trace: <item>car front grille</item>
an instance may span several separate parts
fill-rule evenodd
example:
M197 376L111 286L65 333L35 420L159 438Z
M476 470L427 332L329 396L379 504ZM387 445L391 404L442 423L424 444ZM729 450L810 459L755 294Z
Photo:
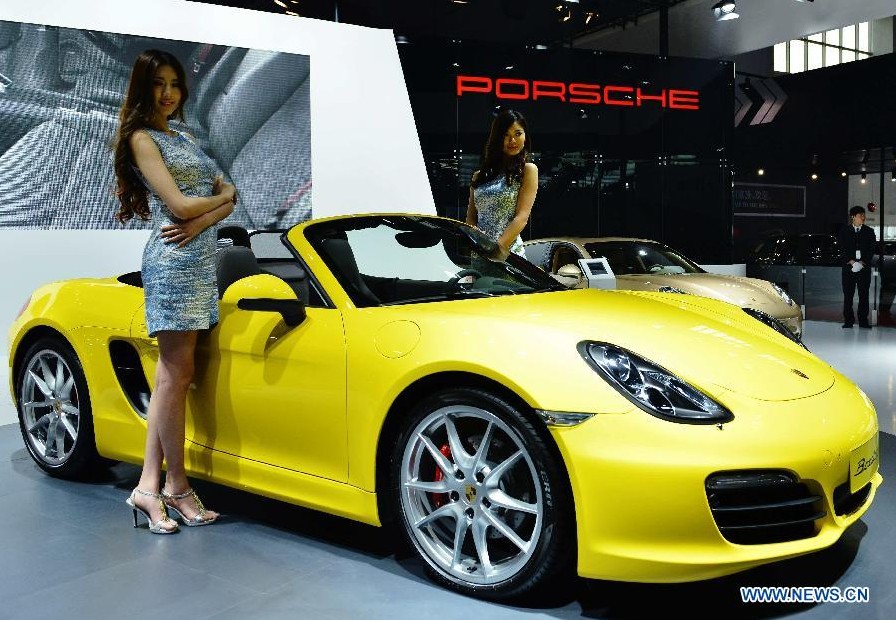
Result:
M793 474L783 471L768 470L760 471L720 472L708 477L705 484L708 501L716 524L724 538L730 542L745 545L784 542L814 537L818 531L815 522L825 515L821 496L813 494L805 483L799 482Z

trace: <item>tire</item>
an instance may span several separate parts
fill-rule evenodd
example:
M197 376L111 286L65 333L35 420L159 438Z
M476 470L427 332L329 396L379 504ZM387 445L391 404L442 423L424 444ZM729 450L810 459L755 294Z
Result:
M30 346L25 355L16 379L18 419L22 436L29 453L38 466L50 475L63 478L79 478L103 463L96 450L91 407L87 383L80 361L69 343L59 337L44 337Z
M511 403L487 391L459 387L435 393L416 406L401 429L390 459L390 505L405 542L420 556L433 580L452 590L487 600L519 599L534 594L573 571L575 530L567 472L546 442L551 440L543 429L541 435L529 419Z

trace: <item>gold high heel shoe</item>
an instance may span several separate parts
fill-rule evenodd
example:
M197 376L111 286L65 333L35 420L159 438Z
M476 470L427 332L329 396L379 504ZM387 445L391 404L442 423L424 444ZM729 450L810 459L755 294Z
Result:
M150 532L157 534L171 534L176 532L179 528L178 524L169 517L167 511L166 506L160 494L150 492L135 488L129 497L126 502L132 509L134 524L134 528L138 527L137 514L139 512L146 518ZM134 499L135 492L158 500L162 512L164 516L157 522L153 523L149 513L135 504Z
M190 488L186 491L179 494L171 494L163 490L161 492L161 496L165 504L178 514L184 525L190 527L207 525L215 522L218 517L207 517L208 513L194 489ZM188 497L192 497L196 505L198 512L192 519L188 519L178 508L174 503L175 500L180 500Z

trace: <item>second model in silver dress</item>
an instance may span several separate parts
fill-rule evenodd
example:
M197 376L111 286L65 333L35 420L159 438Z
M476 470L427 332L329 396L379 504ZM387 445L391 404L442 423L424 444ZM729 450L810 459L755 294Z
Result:
M515 179L508 183L504 174L500 174L494 179L486 182L473 189L473 199L477 214L477 227L496 241L504 231L516 212L517 200L521 184L519 180ZM518 235L509 248L511 252L525 257L522 240Z

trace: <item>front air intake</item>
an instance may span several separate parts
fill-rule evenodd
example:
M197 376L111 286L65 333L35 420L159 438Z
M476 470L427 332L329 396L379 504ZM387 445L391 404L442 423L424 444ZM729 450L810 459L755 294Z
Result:
M794 475L783 471L719 472L708 477L705 484L708 501L715 521L724 538L733 543L746 545L784 542L814 537L818 532L815 522L825 515L821 496L812 494L806 484L799 482Z

